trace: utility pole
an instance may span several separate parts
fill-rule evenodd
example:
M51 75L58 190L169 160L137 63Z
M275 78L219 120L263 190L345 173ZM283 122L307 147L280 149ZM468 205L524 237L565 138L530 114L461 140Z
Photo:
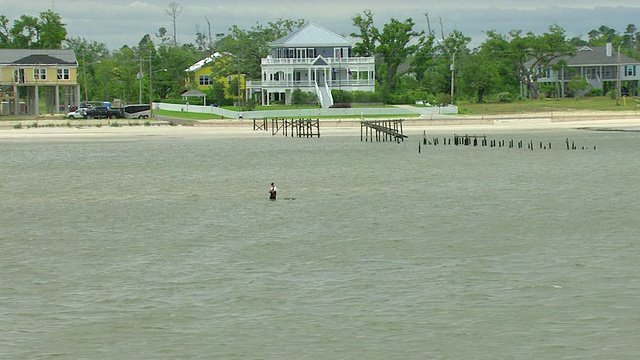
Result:
M621 84L620 67L621 59L620 57L621 45L618 46L617 61L617 75L616 96L616 106L620 105L620 100Z
M152 82L152 53L150 49L149 54L149 93L150 113L150 117L152 120L153 116L153 111Z
M139 80L139 100L138 104L142 104L142 81L143 77L142 68L142 58L140 58L139 65L139 71L137 75L137 76Z
M83 72L84 88L85 102L89 101L88 100L87 80L86 75L86 65L85 56L85 52L84 50L82 54L83 58Z
M431 35L432 33L428 12L426 12L422 14L425 15L428 28L428 34Z
M454 94L455 74L455 51L452 56L451 73L451 103L453 106L454 102Z

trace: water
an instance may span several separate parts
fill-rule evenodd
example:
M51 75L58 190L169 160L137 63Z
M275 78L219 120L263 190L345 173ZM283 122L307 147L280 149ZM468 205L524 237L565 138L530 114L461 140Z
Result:
M554 142L551 150L439 146L418 148L419 135L400 143L361 143L358 135L319 138L171 136L0 141L0 190L0 359L457 359L636 359L639 353L640 296L638 228L639 134L561 130L547 133L501 134L493 138ZM565 136L589 150L564 151ZM274 180L279 188L278 201L268 201L268 186Z

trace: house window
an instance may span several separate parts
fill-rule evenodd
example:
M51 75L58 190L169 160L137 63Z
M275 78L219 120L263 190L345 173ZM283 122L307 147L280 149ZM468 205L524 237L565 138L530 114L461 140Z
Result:
M198 82L200 86L208 86L212 84L211 80L209 75L199 75L199 77Z
M14 82L19 83L25 83L25 73L24 69L17 69L15 70L14 71Z
M636 66L626 66L626 71L625 71L627 76L635 76L636 74Z
M44 69L40 68L40 69L37 68L33 70L33 78L36 80L46 80L46 69Z
M311 58L315 58L315 49L313 48L308 48L307 51L307 57Z
M334 57L337 58L348 58L349 56L349 49L348 47L345 47L341 48L334 48Z
M69 80L70 78L70 70L67 68L58 68L57 71L57 79L60 80Z

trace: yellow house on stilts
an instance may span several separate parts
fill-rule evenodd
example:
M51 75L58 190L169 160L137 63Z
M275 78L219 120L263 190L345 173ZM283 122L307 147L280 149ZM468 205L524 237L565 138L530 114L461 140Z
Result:
M0 49L0 115L26 115L37 116L43 113L55 114L66 113L71 107L80 105L80 87L77 81L78 69L78 63L73 50L45 49ZM41 110L41 105L45 106Z

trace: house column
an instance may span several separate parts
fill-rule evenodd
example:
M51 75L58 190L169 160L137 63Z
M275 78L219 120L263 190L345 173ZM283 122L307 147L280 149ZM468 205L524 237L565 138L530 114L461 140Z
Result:
M55 88L55 114L59 114L60 112L60 104L59 97L60 99L59 92L59 85L56 85Z
M35 101L34 106L34 114L36 117L40 115L39 112L39 86L37 85L36 84L34 89L35 91L34 97Z
M14 97L13 106L13 115L19 115L20 113L19 98L18 93L18 89L17 85L14 84L13 89L13 99Z
M564 79L565 69L563 65L561 68L561 72L560 76L561 80L560 85L561 83L561 98L565 98L565 88Z

